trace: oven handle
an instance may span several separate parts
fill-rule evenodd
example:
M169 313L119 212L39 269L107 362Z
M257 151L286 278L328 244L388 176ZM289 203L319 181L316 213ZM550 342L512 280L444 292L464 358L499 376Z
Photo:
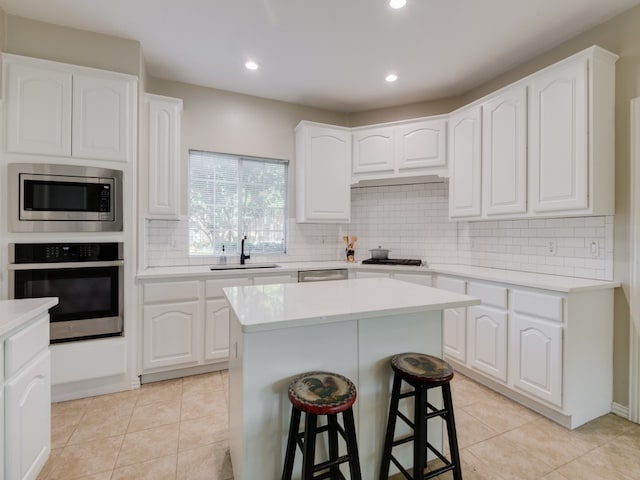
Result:
M88 268L95 267L124 266L124 260L115 260L113 261L101 261L79 262L69 262L47 263L23 264L8 264L8 270L33 270L56 269Z

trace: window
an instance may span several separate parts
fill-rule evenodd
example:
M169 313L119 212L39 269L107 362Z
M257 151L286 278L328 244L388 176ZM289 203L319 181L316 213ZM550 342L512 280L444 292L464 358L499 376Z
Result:
M272 253L285 253L288 161L246 157L198 151L189 151L189 205L190 255L220 255L224 246L225 252L232 255L240 253L240 237L247 234L246 247L247 253L263 254Z

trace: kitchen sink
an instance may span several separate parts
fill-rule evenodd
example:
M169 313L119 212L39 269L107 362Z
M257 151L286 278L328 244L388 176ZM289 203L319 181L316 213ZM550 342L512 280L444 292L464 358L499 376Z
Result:
M267 263L250 263L248 264L235 264L215 265L211 266L209 270L221 270L250 269L273 268L279 267L279 264Z

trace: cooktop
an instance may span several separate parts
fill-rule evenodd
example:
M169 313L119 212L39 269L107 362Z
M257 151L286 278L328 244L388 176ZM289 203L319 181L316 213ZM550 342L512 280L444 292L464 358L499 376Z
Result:
M361 261L363 262L360 263L365 264L392 265L400 265L417 266L421 266L423 262L419 259L375 259L372 258Z

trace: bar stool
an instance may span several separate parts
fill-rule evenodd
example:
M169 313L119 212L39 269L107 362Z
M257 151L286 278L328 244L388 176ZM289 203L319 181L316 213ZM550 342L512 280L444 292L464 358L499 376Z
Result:
M348 378L335 373L320 371L303 373L292 381L288 389L288 396L292 406L291 419L283 471L282 480L291 480L297 444L301 448L302 454L302 480L323 479L346 480L339 468L340 464L348 462L351 480L361 480L361 475L352 407L357 395L355 386ZM315 465L316 434L328 431L329 460ZM346 442L347 454L339 457L338 432ZM317 418L320 414L327 416L327 425L317 427ZM304 432L299 432L301 412L305 412L305 423ZM343 427L338 424L337 415L342 412ZM316 472L322 472L315 477Z
M381 463L380 480L387 480L391 461L408 480L424 480L436 477L447 471L452 471L454 480L462 480L462 475L457 441L450 384L454 374L452 367L442 359L429 355L417 353L402 353L392 357L391 361L394 377L387 428ZM450 459L448 459L428 441L427 432L428 420L437 417L444 419L446 423L449 442ZM392 448L413 440L413 478L392 454ZM399 400L414 396L414 422L398 410ZM443 408L439 409L427 400L427 391L436 387L442 387ZM394 438L397 417L402 420L413 429L413 433L397 439ZM424 474L429 450L445 464L432 472ZM402 380L414 388L406 393L401 393Z

